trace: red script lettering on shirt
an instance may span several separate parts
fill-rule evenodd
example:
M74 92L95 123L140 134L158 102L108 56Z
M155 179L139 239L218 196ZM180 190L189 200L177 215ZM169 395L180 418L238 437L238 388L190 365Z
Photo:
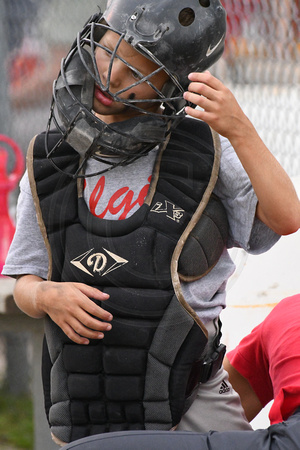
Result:
M108 205L100 205L105 208L99 213L100 208L99 207L103 193L105 189L105 176L102 176L98 181L96 185L91 194L89 201L89 206L91 213L95 216L99 218L104 218L108 212L113 215L117 216L119 214L118 220L126 219L129 212L137 205L141 206L144 202L150 186L151 176L149 176L147 184L141 188L141 189L136 200L134 200L134 191L127 186L122 187L112 194L107 204ZM97 214L96 209L98 212Z

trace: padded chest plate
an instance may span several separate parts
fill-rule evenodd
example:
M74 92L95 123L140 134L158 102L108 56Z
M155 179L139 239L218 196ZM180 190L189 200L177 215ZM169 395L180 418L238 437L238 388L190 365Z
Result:
M34 195L50 255L49 277L53 280L83 282L109 293L111 298L102 305L114 314L113 328L101 342L93 342L88 346L79 346L71 342L49 318L46 322L46 334L51 363L51 404L49 417L53 433L65 442L96 433L128 429L169 429L179 422L185 407L190 374L194 365L200 360L207 341L205 329L196 315L181 296L180 287L175 280L171 262L185 232L189 228L188 236L180 250L178 270L182 279L189 281L201 277L211 269L223 251L227 235L226 221L222 207L217 199L212 198L199 219L197 212L211 180L211 173L215 166L215 155L213 137L208 126L197 121L198 131L194 133L195 121L187 119L172 135L168 145L158 160L148 195L144 204L133 216L122 221L99 220L88 211L83 198L78 198L76 181L61 174L46 160L43 150L43 135L36 139L31 176L35 179ZM55 162L62 167L79 164L77 155L67 144ZM51 139L58 139L54 134Z

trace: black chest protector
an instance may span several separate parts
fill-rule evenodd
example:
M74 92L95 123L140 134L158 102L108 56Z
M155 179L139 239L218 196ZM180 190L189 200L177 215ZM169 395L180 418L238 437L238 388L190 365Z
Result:
M218 171L219 152L215 148L216 138L205 123L185 118L172 135L166 148L160 152L155 166L149 191L144 204L128 219L116 221L97 218L90 213L80 192L77 181L57 171L45 156L43 135L37 136L28 155L28 168L39 221L49 253L49 279L57 281L75 281L91 285L109 294L109 300L102 302L94 301L113 314L112 330L106 333L103 340L90 342L88 346L74 344L49 317L46 321L46 340L51 362L51 386L48 393L47 381L50 375L44 369L44 379L48 416L53 434L65 443L93 434L113 431L143 429L167 430L177 425L188 406L188 399L199 383L197 372L207 341L207 330L184 298L181 288L181 280L188 282L204 276L217 262L226 244L228 230L226 215L222 204L211 194ZM58 166L64 168L78 165L78 154L66 143L56 160ZM57 134L52 133L53 145L58 138Z

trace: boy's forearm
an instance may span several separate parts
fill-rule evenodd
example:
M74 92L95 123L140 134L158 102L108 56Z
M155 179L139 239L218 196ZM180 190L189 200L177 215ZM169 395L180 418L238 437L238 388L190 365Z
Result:
M265 145L250 122L249 123L249 128L244 130L244 136L237 133L230 138L231 143L250 178L254 190L258 198L257 217L277 233L281 235L286 235L296 232L300 226L300 202L293 184L289 177L283 168Z
M23 312L31 317L36 318L41 318L45 316L45 313L41 305L37 302L36 290L40 282L44 281L43 279L37 276L33 275L25 275L18 278L15 285L14 292L14 300L17 305Z

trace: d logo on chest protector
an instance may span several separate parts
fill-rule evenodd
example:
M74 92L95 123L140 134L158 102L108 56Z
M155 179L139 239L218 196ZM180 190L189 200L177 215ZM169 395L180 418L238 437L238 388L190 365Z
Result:
M151 212L158 213L162 213L166 215L166 217L170 219L179 223L182 218L184 214L184 210L167 200L165 200L163 204L163 202L156 202L154 206L152 207Z
M102 247L103 252L94 252L94 248L93 248L73 259L71 263L80 270L94 277L95 275L104 276L113 271L124 265L129 262L127 260L109 251Z

